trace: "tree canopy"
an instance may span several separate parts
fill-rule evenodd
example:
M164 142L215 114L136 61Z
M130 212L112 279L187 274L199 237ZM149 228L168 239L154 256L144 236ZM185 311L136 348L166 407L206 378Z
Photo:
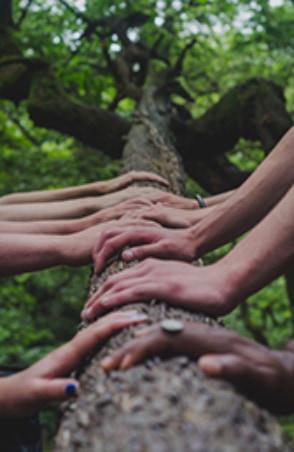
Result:
M123 146L143 87L159 74L173 74L166 78L175 116L172 121L176 144L190 177L187 181L187 191L214 192L236 186L253 170L293 121L294 113L294 9L292 0L138 0L134 2L127 0L0 0L0 193L60 187L113 176L118 173ZM88 276L88 269L75 270L59 269L36 275L26 274L2 281L0 292L2 312L0 327L1 363L28 364L48 350L72 335L83 300ZM279 279L269 287L253 297L227 319L230 326L267 344L279 345L292 335L294 330L293 307L288 302L283 280ZM207 260L215 259L227 250L228 246L207 256Z

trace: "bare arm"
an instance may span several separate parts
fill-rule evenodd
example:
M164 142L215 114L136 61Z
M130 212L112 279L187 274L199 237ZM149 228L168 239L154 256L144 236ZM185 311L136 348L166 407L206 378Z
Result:
M87 197L78 199L50 202L41 202L22 204L4 204L0 205L0 221L37 221L63 219L80 218L95 213L100 210L112 207L124 201L140 198L140 202L144 201L151 203L161 202L167 205L189 209L196 207L196 201L178 196L150 187L130 187L114 193L107 194L103 196Z
M189 322L183 322L183 332L176 335L171 335L163 331L159 325L154 326L137 331L136 338L125 345L111 356L102 360L102 365L107 371L118 368L126 369L155 355L160 356L186 355L193 359L200 358L197 363L203 372L212 377L226 379L235 385L237 389L267 408L276 413L289 414L294 412L294 352L290 349L280 352L273 351L246 338L242 338L235 333L222 328Z
M231 190L229 191L215 195L209 196L204 198L205 204L208 207L214 206L228 200L236 191L237 190Z
M199 253L203 254L205 252L213 249L237 237L254 226L274 207L290 188L294 182L294 127L292 127L282 139L271 153L262 163L252 175L226 201L221 204L216 206L212 213L194 227L194 232L198 246Z
M126 187L132 183L140 181L148 181L160 183L164 186L168 185L167 181L162 177L152 173L140 171L142 172L133 171L112 179L104 181L100 181L77 186L59 189L55 189L40 191L36 191L20 193L15 193L4 196L0 198L0 204L11 204L34 203L58 201L102 195L116 191Z
M294 262L294 185L277 205L233 250L215 264L200 268L176 261L166 261L151 259L147 259L131 268L109 278L87 303L82 314L83 318L88 319L94 318L106 309L111 309L122 304L155 298L160 299L195 310L201 310L214 315L223 315L231 311L248 296L257 291L283 272L288 265ZM111 252L107 252L107 246L100 249L94 249L95 266L99 271L105 258L118 251L116 247L123 247L131 243L133 239L131 234L122 236L111 237ZM151 244L133 247L124 251L122 255L123 259L127 261L143 258L153 253L156 246ZM151 233L153 237L158 237L158 242L165 244L165 239L161 242L162 228L155 228L143 229L137 228L141 234L141 241L146 244L147 234ZM192 246L188 240L185 244L180 231L172 231L173 241L177 243L182 254Z
M63 235L72 234L102 223L123 217L128 212L134 212L140 210L145 206L151 204L143 199L133 200L132 199L121 203L119 205L107 208L81 218L71 219L50 220L28 221L0 221L0 234L3 233L38 234Z

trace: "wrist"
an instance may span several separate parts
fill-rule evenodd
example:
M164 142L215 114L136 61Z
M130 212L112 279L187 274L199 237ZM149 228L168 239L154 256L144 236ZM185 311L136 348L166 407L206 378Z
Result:
M79 232L67 235L58 240L58 250L60 265L72 266L76 266L80 264L79 253Z

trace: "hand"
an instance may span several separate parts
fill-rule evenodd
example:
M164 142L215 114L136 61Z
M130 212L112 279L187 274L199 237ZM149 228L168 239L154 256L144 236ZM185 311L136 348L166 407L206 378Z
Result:
M58 240L61 257L59 264L62 265L76 266L85 265L91 262L92 252L94 246L100 238L100 236L104 236L108 230L119 227L136 228L145 225L159 227L156 223L148 222L141 220L121 220L117 221L116 220L102 223L69 235L63 236Z
M173 228L186 228L193 225L197 222L196 216L203 211L199 209L195 210L183 209L168 207L159 203L155 204L151 204L148 206L142 206L138 209L130 209L126 212L123 218L129 219L132 218L149 220L154 221L166 227ZM134 201L137 199L135 197Z
M147 317L139 314L135 311L122 311L107 315L89 327L83 330L74 337L71 341L54 351L26 370L8 377L0 378L0 417L18 417L27 416L34 413L53 401L69 399L68 398L78 393L79 384L75 379L67 377L77 366L86 355L96 346L114 333L125 327L145 321Z
M133 267L109 277L96 293L88 300L81 315L83 319L93 319L107 310L126 304L141 301L148 301L155 298L179 306L193 310L203 311L215 315L222 315L233 310L233 305L229 297L229 284L225 274L219 272L216 265L204 267L197 267L176 261L164 261L153 259L147 259Z
M108 180L109 181L98 182L100 188L102 183L104 187L103 193L108 193L119 190L126 187L131 184L137 182L155 182L160 184L165 187L169 187L169 182L165 179L157 174L145 171L131 171L115 178Z
M110 357L103 359L102 364L105 370L120 369L126 369L153 356L185 355L193 359L199 358L198 365L207 376L225 379L229 381L245 394L273 412L284 414L293 413L294 409L294 352L278 352L272 351L265 347L246 338L243 338L232 332L218 327L213 327L185 321L184 331L176 335L171 335L163 331L159 325L153 326L136 332L136 338L124 346Z
M77 220L81 226L79 230L85 229L95 225L114 220L124 218L127 220L135 218L134 213L141 209L146 208L152 206L152 202L143 198L134 198L122 202L116 205L102 209L97 212L83 218Z
M155 223L144 224L144 219L137 225L124 223L116 224L107 228L99 237L93 251L93 257L95 269L97 273L103 269L108 259L127 246L138 245L126 250L122 253L122 259L128 262L137 259L141 260L147 257L159 257L169 259L177 259L191 262L196 255L196 241L192 230L188 229L175 230L164 228Z

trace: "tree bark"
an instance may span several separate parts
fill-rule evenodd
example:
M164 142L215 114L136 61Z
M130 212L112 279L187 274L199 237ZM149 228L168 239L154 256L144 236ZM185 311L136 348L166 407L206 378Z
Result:
M109 341L88 360L79 370L81 389L81 394L76 400L67 404L56 440L56 452L66 451L101 452L135 452L139 451L166 452L191 451L195 452L238 451L287 451L288 449L277 423L269 414L236 393L229 384L208 379L198 370L194 363L183 357L162 361L156 358L125 372L116 371L106 375L98 365L101 359L126 342L133 335L134 327L120 333ZM181 193L183 185L181 162L174 149L170 126L171 109L168 99L156 89L150 87L145 93L135 117L124 151L124 170L135 169L147 169L161 174L170 180L172 190L176 193ZM201 314L194 313L171 307L162 302L153 300L148 303L134 305L141 311L147 312L152 322L167 318L192 319L214 324L213 320ZM121 270L126 266L117 259L99 275L92 278L90 293L93 293L110 274Z

